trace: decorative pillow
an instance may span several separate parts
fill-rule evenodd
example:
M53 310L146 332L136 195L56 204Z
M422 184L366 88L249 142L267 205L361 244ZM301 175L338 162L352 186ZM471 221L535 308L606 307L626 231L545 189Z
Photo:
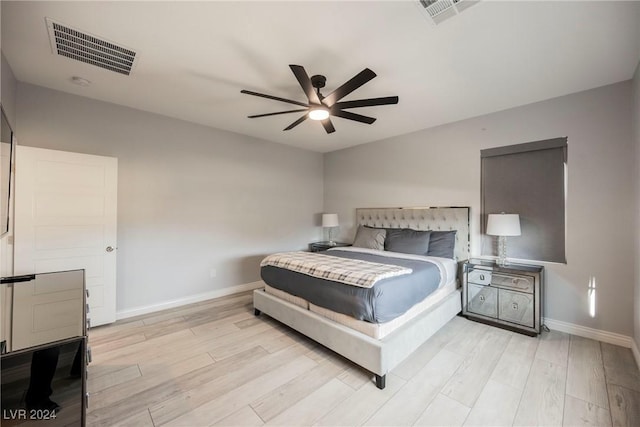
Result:
M456 230L450 231L431 231L429 246L427 254L429 256L440 257L454 259L454 253Z
M370 228L362 226L359 226L356 235L353 246L357 247L380 250L384 250L385 241L386 235L386 230L384 229Z
M387 229L387 237L385 241L385 250L395 252L419 255L426 255L429 249L431 231L419 231L411 229Z

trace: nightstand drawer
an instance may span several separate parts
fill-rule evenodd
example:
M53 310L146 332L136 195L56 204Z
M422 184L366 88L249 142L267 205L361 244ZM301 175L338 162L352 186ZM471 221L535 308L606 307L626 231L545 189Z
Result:
M499 289L499 318L502 320L519 324L529 327L534 327L534 295L525 293L509 291L504 289Z
M497 306L498 298L498 289L487 286L477 285L469 283L468 285L467 306L467 311L470 312L494 318L497 318L498 314Z
M514 276L496 273L493 273L491 280L491 284L498 287L522 291L522 292L533 293L534 291L534 280L532 277L524 276Z
M492 275L491 271L484 270L480 269L475 269L468 272L467 278L468 282L481 285L489 285L492 281Z

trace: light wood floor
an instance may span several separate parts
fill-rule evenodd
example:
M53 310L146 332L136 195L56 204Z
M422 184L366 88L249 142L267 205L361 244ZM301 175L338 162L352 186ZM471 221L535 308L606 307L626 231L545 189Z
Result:
M90 330L93 361L89 368L90 411L87 425L94 426L309 425L509 425L577 426L640 425L640 375L629 349L557 332L544 333L540 338L532 338L456 317L404 362L387 375L387 389L378 391L369 373L264 315L254 318L250 292L162 312Z

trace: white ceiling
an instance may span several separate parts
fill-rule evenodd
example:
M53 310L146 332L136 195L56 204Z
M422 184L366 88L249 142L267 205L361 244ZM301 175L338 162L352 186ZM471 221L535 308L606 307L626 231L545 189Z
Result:
M253 2L80 2L30 1L14 2L2 0L2 49L18 80L281 143L322 152L348 147L629 79L640 61L640 2L552 1L483 1L439 25L432 24L416 1L348 2L311 1ZM327 78L326 95L367 66L379 75L343 100L399 95L399 105L360 108L352 111L378 118L372 126L334 117L335 133L326 135L320 123L308 120L287 133L281 130L299 117L300 113L248 120L247 115L287 110L297 107L239 93L242 88L307 102L287 64L302 64L309 74L324 74ZM46 17L136 50L139 57L130 77L52 54L45 23ZM70 83L71 76L82 76L93 83L85 88Z

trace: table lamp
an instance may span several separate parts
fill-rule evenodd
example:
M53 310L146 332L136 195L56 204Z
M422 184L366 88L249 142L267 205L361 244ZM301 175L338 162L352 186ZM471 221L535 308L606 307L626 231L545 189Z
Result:
M489 214L488 217L486 235L499 236L498 265L502 266L506 266L506 257L507 253L506 244L506 240L507 236L520 236L521 232L519 216L518 214L508 214L503 213L499 214Z

